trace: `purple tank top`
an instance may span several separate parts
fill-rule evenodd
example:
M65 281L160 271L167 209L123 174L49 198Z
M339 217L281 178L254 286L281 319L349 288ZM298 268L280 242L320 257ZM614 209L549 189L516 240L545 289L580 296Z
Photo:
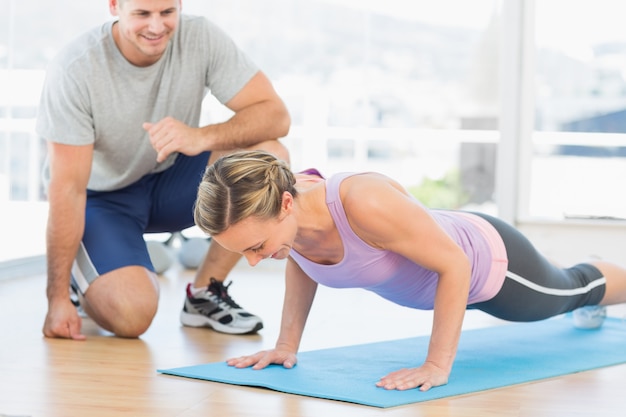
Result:
M325 286L337 288L364 288L400 305L420 309L432 309L438 278L437 274L396 253L371 247L358 237L350 227L339 194L339 187L342 181L355 173L341 173L333 176L326 181L326 201L343 243L344 257L339 263L332 265L317 264L305 258L293 249L290 254L293 259L311 279ZM453 211L439 210L429 210L435 220L466 253L472 265L471 283L468 304L484 301L494 296L493 290L485 291L492 267L492 252L488 241L473 221L468 220L468 214L457 214Z

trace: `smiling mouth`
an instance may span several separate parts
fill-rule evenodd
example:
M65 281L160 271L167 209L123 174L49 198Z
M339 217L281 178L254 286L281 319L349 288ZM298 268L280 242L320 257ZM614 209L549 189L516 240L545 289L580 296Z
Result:
M165 35L154 36L142 35L144 39L145 39L150 42L154 42L162 40L164 37L165 39Z

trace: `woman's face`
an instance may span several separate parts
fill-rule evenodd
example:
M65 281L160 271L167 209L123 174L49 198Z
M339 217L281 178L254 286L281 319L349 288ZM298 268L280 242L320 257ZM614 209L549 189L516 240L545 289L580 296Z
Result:
M294 215L289 211L282 210L278 218L269 219L261 219L257 217L249 217L231 226L223 232L212 237L215 241L226 249L243 255L252 267L265 258L279 259L286 259L289 255L297 233L297 225Z

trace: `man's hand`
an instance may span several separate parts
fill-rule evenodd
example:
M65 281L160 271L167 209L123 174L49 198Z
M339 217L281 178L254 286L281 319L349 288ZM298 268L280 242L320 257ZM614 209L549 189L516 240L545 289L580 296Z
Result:
M155 123L143 123L142 127L148 132L151 144L158 154L157 157L157 162L163 162L168 156L174 152L178 152L190 156L195 156L206 150L201 133L199 128L192 128L181 122L171 117L167 117Z
M69 299L66 301L58 301L50 304L44 323L43 332L46 337L55 338L63 338L75 340L84 340L87 338L81 332L82 320L77 311L76 308Z

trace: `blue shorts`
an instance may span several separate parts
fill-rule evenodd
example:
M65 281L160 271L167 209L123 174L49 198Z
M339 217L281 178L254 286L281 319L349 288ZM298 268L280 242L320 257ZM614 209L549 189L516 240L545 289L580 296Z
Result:
M84 235L72 271L73 278L82 291L100 275L122 267L134 265L143 266L154 271L143 237L145 233L156 233L180 231L194 225L193 209L197 195L197 189L208 163L210 152L191 157L179 154L173 166L162 172L144 176L139 181L119 190L102 192L88 190L87 197Z

